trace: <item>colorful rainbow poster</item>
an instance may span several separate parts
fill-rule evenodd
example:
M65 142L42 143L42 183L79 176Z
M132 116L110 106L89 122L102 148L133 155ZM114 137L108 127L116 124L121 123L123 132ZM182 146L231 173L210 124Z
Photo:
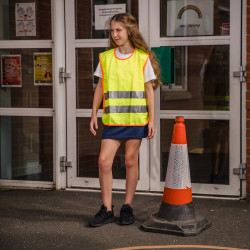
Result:
M168 0L167 5L167 36L200 36L213 35L214 17L214 0Z

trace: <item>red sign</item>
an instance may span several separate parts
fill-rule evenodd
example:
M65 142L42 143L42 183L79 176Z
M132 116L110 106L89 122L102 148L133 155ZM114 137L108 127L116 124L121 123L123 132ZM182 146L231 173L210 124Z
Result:
M1 57L1 77L2 87L21 87L22 85L22 81L21 62L21 55L4 55L2 56Z

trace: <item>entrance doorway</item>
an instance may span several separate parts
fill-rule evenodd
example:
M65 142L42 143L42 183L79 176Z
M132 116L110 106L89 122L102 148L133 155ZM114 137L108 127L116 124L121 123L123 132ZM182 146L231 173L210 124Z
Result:
M163 190L169 151L175 116L184 116L186 125L192 187L193 193L215 195L239 195L240 182L239 177L233 174L233 169L240 167L241 123L240 111L241 101L240 79L233 77L233 71L239 70L241 63L240 59L241 53L241 43L240 18L234 18L242 16L240 4L233 1L214 0L200 1L191 1L192 5L185 5L186 1L177 1L161 0L157 1L149 1L149 39L150 45L159 56L163 74L163 85L156 93L157 127L156 139L152 140L150 154L150 190ZM177 15L175 19L172 15ZM161 18L152 18L158 16Z
M241 40L242 36L241 31L242 9L238 1L208 0L81 0L36 1L36 9L49 19L47 23L37 16L36 35L31 37L17 36L15 30L14 16L15 4L9 5L10 1L1 1L2 6L10 11L4 11L0 24L5 27L0 35L1 56L21 58L22 72L22 84L18 87L0 87L0 126L1 170L0 185L40 187L52 187L55 183L57 188L99 188L98 171L98 157L103 126L101 121L102 109L98 111L99 127L96 138L90 133L89 128L93 96L98 80L93 74L98 62L98 55L108 48L108 40L101 20L95 9L106 8L112 4L133 14L139 23L139 28L145 39L159 59L162 72L162 86L156 90L156 135L151 141L143 140L140 151L139 164L139 179L137 190L146 191L163 191L175 116L184 116L187 135L192 186L193 192L197 194L240 196L240 178L233 174L235 168L239 168L245 148L242 149L241 132L241 89L240 79L233 76L233 72L239 70L242 63ZM44 52L48 56L52 54L53 73L53 83L45 85L34 84L34 58L38 53L44 56ZM124 145L122 145L115 158L113 167L114 189L124 190L126 173L124 158ZM60 156L65 156L73 165L65 170L64 165L60 168ZM60 83L63 74L58 74L61 67L65 68L65 73L71 73L71 77ZM3 20L8 20L6 26ZM18 2L26 4L24 0Z
M78 187L99 188L98 171L98 158L100 150L100 145L103 127L101 119L102 113L102 103L98 114L98 128L97 135L93 136L89 130L89 126L94 92L99 78L92 76L97 66L99 58L99 53L105 51L108 46L108 41L106 32L98 27L98 18L95 19L95 7L104 8L109 4L117 4L116 6L125 10L131 13L138 18L138 1L82 1L78 0L66 2L66 28L67 46L66 55L67 61L66 65L68 72L73 72L73 77L67 80L67 122L68 126L67 137L68 144L67 149L68 158L73 162L72 168L68 168L67 178L67 183L68 187ZM113 184L113 189L125 189L126 170L125 166L124 147L123 143L115 156L113 167L113 175L114 179ZM149 190L149 147L148 142L144 140L141 146L139 161L140 166L138 188L140 190Z
M233 174L233 169L240 165L240 116L239 112L240 88L239 78L233 78L233 72L240 67L240 20L241 10L240 6L235 1L209 0L198 6L204 8L203 17L207 26L196 34L174 30L173 27L181 24L173 21L172 15L179 10L182 1L157 0L129 1L124 0L118 2L125 5L127 12L131 13L137 18L141 32L150 46L158 57L162 70L163 84L156 92L156 137L150 141L144 140L140 151L139 168L140 175L137 190L162 191L164 186L166 171L174 121L175 116L184 116L186 126L192 186L193 193L200 194L239 196L240 178ZM82 187L95 188L99 187L98 174L98 159L102 131L101 108L98 113L99 121L99 128L96 138L89 131L89 125L94 91L98 80L92 75L98 63L98 55L108 47L108 41L103 30L96 29L94 10L97 5L110 4L106 1L68 1L66 8L67 56L67 70L73 73L73 77L67 81L67 139L68 143L67 150L68 158L73 160L73 167L68 169L67 180L68 187ZM122 145L116 155L113 167L114 189L125 189L124 147ZM189 24L188 13L199 15L196 10L187 10L181 15L184 21L181 26ZM111 3L117 4L118 0ZM205 24L200 22L201 27Z

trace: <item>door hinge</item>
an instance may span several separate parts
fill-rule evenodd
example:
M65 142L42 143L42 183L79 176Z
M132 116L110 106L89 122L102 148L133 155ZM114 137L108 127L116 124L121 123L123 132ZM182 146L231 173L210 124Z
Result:
M240 67L240 71L234 71L233 73L233 77L240 77L240 81L242 82L246 82L246 66L241 65Z
M65 172L67 167L72 167L72 161L67 161L67 160L66 156L61 156L60 159L60 168L61 172Z
M242 180L246 180L246 163L241 163L239 168L234 168L233 171L234 174L239 175L241 181Z
M59 67L59 81L60 83L64 83L65 82L65 78L71 78L71 73L67 73L65 72L65 68L61 67L60 69Z

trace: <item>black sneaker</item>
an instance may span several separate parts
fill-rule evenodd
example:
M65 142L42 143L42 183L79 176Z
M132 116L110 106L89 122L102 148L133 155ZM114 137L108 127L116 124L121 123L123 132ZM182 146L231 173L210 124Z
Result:
M107 207L102 204L100 210L95 216L95 218L88 224L92 227L97 227L101 226L105 224L114 222L117 219L114 216L113 209L113 205L112 207L112 211L107 211Z
M133 210L131 206L128 204L124 204L121 209L120 212L120 224L123 225L129 225L134 223L135 218L133 214Z

